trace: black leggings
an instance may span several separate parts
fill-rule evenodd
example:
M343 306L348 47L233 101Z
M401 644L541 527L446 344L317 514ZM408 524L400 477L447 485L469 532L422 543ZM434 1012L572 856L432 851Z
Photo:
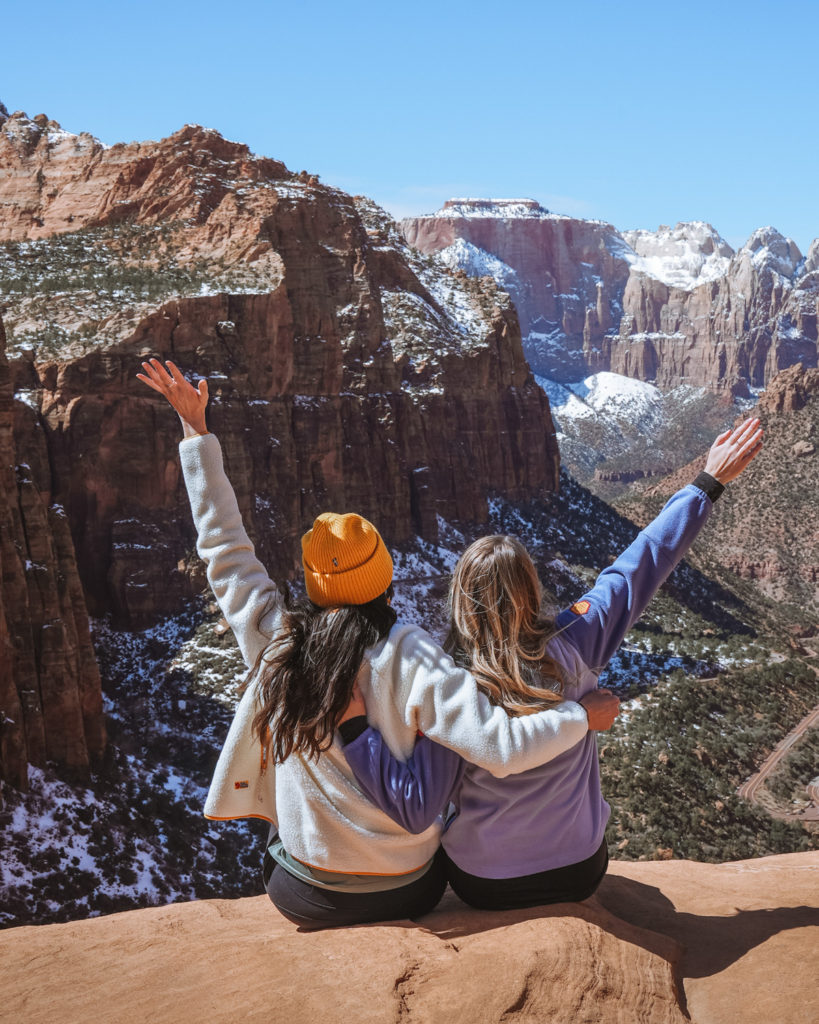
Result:
M263 873L266 891L280 913L294 923L309 929L356 925L365 923L418 917L431 911L441 899L446 886L446 878L443 851L439 848L428 871L419 879L402 887L371 893L342 892L311 885L288 872L265 851Z
M508 910L561 902L580 902L593 894L605 875L608 864L607 844L604 839L597 851L590 857L578 863L538 873L511 878L493 879L472 875L462 870L445 855L448 879L452 888L464 902L478 909L495 910Z

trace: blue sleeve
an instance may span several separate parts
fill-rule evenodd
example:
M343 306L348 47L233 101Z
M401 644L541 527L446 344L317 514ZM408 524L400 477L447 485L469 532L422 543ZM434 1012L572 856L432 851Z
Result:
M692 484L675 493L656 517L613 564L601 572L591 590L569 608L561 611L556 620L561 633L578 651L585 663L595 671L602 670L618 648L626 634L640 617L656 592L684 556L710 515L713 503L703 490Z
M467 765L458 754L422 736L418 738L412 755L405 764L394 756L377 729L368 726L361 735L344 746L344 753L361 788L371 801L397 823L411 833L417 834L429 827L443 811L453 796Z

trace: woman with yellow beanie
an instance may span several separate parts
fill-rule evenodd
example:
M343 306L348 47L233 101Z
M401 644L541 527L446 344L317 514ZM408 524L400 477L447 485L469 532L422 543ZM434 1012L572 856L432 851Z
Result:
M183 423L180 458L198 537L196 550L207 565L208 579L248 667L247 683L216 768L204 812L216 820L256 816L272 823L263 876L270 897L284 916L306 927L322 927L421 915L433 908L444 891L445 876L439 851L440 819L412 835L366 797L348 765L337 734L356 682L366 697L369 718L395 756L405 761L411 755L418 730L499 778L547 762L583 739L590 729L609 728L617 711L617 698L596 690L580 703L566 701L538 714L515 718L490 703L468 671L457 666L418 626L399 625L391 606L392 559L376 528L357 514L321 514L301 541L307 599L298 603L282 596L256 557L223 467L220 443L206 428L207 381L191 386L173 363L150 359L136 377L168 399Z

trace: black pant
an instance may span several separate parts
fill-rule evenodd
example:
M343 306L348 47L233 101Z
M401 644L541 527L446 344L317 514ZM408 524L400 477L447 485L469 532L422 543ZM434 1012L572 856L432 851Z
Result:
M335 891L312 885L293 875L279 864L265 851L263 873L266 891L278 910L291 921L306 928L313 929L418 917L431 911L441 899L446 886L446 878L443 851L439 849L429 869L422 877L407 885L379 892L365 893Z
M464 872L445 855L448 879L452 888L464 902L478 909L495 910L508 910L561 902L578 902L592 895L605 875L608 864L607 844L604 839L597 851L586 860L560 868L523 876L498 879L485 878Z

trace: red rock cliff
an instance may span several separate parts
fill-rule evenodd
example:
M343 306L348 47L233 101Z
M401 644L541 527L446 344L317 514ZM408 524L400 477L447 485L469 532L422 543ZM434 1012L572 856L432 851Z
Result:
M816 494L819 487L819 369L805 369L799 363L779 373L768 386L753 414L760 417L765 432L763 450L738 480L729 484L727 495L716 504L712 522L697 543L700 550L744 578L753 580L760 589L778 600L792 602L808 622L816 623L815 609L819 596L819 533L816 528ZM690 480L702 464L702 458L649 487L645 494L667 496Z
M610 370L652 382L667 390L681 383L746 392L748 386L764 387L778 371L793 364L816 365L819 298L819 245L815 243L804 260L795 244L772 228L760 228L736 254L711 226L698 222L650 231L617 232L611 225L550 214L531 201L451 200L436 214L402 222L406 238L424 252L441 251L446 261L473 274L492 273L509 292L520 310L525 350L535 371L558 380L575 380L591 372Z
M65 510L52 499L45 434L36 414L28 405L13 399L3 326L0 320L0 778L20 789L27 788L27 763L43 766L47 759L80 774L103 755L106 739L100 681L89 633L87 611L77 569L73 544Z
M491 492L521 499L557 487L558 455L547 401L534 382L522 352L517 317L495 287L441 271L412 252L380 209L258 157L212 132L189 126L162 142L104 148L87 136L67 136L55 123L13 115L1 129L0 164L18 184L6 194L2 227L14 288L9 313L15 386L38 408L47 433L54 497L67 509L89 605L95 614L112 609L119 624L146 623L171 610L191 591L193 535L177 462L178 422L169 407L134 378L145 356L171 357L184 369L210 377L210 428L219 435L247 525L272 572L286 576L297 569L298 537L322 508L355 509L375 520L392 544L418 534L434 540L439 518L481 522ZM41 171L43 190L31 185Z
M530 200L450 200L438 214L405 220L401 225L407 240L425 254L451 248L459 240L502 261L501 284L508 290L518 309L528 358L536 371L561 379L579 379L586 366L604 370L600 352L605 334L620 323L622 312L621 300L630 269L620 250L627 246L612 226L600 221L588 221L552 214ZM473 250L453 250L454 262L470 273L493 272L494 267L483 267Z

